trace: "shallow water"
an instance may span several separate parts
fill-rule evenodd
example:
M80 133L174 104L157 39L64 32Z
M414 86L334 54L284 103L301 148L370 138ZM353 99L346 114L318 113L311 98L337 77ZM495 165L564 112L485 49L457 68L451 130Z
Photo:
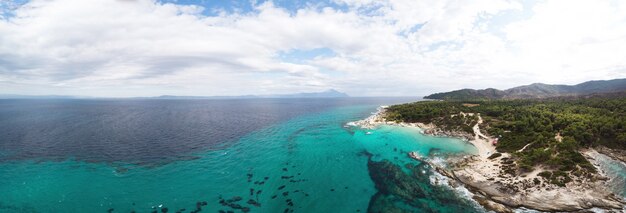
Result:
M610 177L608 183L611 189L613 189L615 194L620 195L626 199L626 164L620 161L611 158L603 154L598 153L594 157L599 166L605 174L606 176Z
M360 102L326 105L282 119L275 119L264 127L260 127L241 136L221 148L209 146L193 151L171 153L167 156L187 156L162 163L145 163L146 157L101 158L88 160L78 157L55 155L54 161L47 158L11 158L10 154L3 155L8 159L0 163L0 212L118 212L146 212L167 210L173 212L184 209L188 212L197 209L207 212L226 210L241 212L244 207L253 212L364 212L375 209L401 209L419 212L435 211L442 212L478 212L483 210L472 201L446 186L433 185L430 181L434 175L430 169L407 157L407 152L416 151L425 156L476 153L475 147L457 139L422 136L416 129L388 126L383 126L373 131L344 126L348 122L364 118L379 105L390 104L395 100L377 100L375 105L370 102ZM185 146L184 141L166 140L168 147ZM54 142L55 149L63 150L63 141ZM212 141L213 134L199 140ZM394 172L392 176L379 176L375 174L388 174ZM401 191L410 186L414 191ZM133 140L121 140L132 145ZM411 199L405 199L407 194L412 195ZM128 135L135 136L132 130Z

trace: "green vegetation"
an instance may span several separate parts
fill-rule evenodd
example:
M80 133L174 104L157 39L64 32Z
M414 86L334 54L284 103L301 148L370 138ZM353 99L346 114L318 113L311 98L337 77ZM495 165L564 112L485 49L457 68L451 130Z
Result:
M458 113L463 112L467 112L470 110L459 110L462 108L454 107L458 105L462 107L460 102L417 102L408 104L396 105L389 107L386 119L391 120L410 122L433 123L444 130L451 131L459 131L473 134L472 128L477 122L477 116L473 115L469 115L463 116Z
M465 112L479 113L484 121L481 125L482 130L492 137L500 138L496 149L500 152L508 152L514 155L520 171L525 172L530 171L535 166L541 165L554 170L550 175L545 174L547 179L552 179L554 184L562 184L570 180L565 173L581 176L594 171L594 167L577 151L581 148L591 147L600 145L616 149L626 149L626 97L562 98L523 100L480 100L467 102L455 101L428 101L390 106L387 111L387 119L396 121L432 123L445 130L460 130L466 132L471 132L471 127L476 124L477 118L470 116L450 116ZM517 151L528 145L522 152Z
M503 155L500 153L495 153L491 155L487 158L490 159L494 159L499 157Z
M465 100L469 99L476 100L482 100L501 99L505 97L506 93L505 91L498 90L496 89L491 88L482 90L465 89L448 92L432 94L423 98L429 99L450 100Z

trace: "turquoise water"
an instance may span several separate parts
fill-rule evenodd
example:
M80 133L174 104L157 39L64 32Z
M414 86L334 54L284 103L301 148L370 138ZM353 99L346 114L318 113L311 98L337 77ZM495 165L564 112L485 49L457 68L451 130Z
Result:
M386 126L373 130L344 127L345 123L363 118L364 113L374 111L377 106L351 106L337 108L295 118L248 134L226 149L209 151L200 151L194 154L198 158L155 166L143 166L121 163L90 163L75 160L49 161L24 160L0 163L0 212L140 212L163 211L174 212L184 209L189 212L200 207L203 212L216 212L220 210L242 211L221 204L235 204L248 208L253 212L282 212L286 211L303 212L367 212L371 199L378 191L368 169L368 159L374 162L390 162L410 174L412 166L419 166L418 162L407 157L407 151L416 151L425 156L434 153L440 154L475 153L474 147L460 140L454 139L423 136L416 129ZM430 185L423 179L415 179L423 182L421 186L430 195L415 201L422 207L404 206L419 212L424 208L453 212L463 209L467 211L481 211L474 203L462 197L449 197L455 194L452 190ZM431 197L442 190L450 191L446 203ZM234 201L238 195L242 201ZM432 173L423 173L426 177Z
M606 176L610 177L608 184L612 190L613 188L615 195L620 195L626 199L626 164L622 162L613 159L603 154L599 154L595 157L599 166L605 174ZM626 211L626 205L625 208Z

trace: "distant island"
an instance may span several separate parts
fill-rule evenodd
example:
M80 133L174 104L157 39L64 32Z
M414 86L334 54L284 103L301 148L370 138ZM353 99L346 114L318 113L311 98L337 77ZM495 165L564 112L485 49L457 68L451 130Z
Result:
M269 98L338 98L351 97L345 93L340 92L334 89L330 89L325 91L320 92L304 93L282 94L260 95L253 95L231 96L187 96L165 95L153 97L135 97L133 98L146 99L246 99ZM78 96L50 95L30 95L0 94L0 99L92 99L98 97Z
M469 89L464 89L447 92L433 94L423 97L426 99L451 100L485 100L508 99L527 99L572 96L580 96L596 94L617 93L626 91L626 79L615 79L609 80L589 81L575 85L554 85L539 83L511 88L504 90L500 90L491 88L479 90Z
M502 91L494 89L478 90L467 89L429 95L427 99L440 99L445 101L425 101L384 107L375 115L358 123L363 127L385 124L420 127L424 134L462 138L477 147L479 153L471 158L449 159L447 167L433 163L410 152L411 157L430 164L443 174L462 183L476 193L474 199L487 208L499 212L510 212L515 208L523 207L543 211L579 211L596 207L606 209L622 209L626 204L622 198L611 193L607 185L607 178L596 164L597 156L601 153L618 161L626 162L626 78L606 81L591 81L572 86L539 84L517 87Z
M320 92L304 93L282 94L260 95L254 95L232 96L171 96L167 95L155 97L152 98L159 99L245 99L268 98L338 98L351 97L345 93L340 92L334 89L330 89L325 91Z

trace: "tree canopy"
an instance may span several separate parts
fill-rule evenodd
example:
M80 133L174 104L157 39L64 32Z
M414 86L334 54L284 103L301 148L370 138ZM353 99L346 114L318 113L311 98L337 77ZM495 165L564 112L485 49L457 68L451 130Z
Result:
M597 146L604 146L615 149L626 149L626 97L593 97L589 98L560 98L521 100L481 100L465 102L461 101L425 101L391 106L387 109L386 118L390 120L410 122L433 123L445 130L453 130L471 132L471 126L476 125L475 117L450 116L461 112L470 113L479 113L484 121L481 127L491 136L499 139L497 147L498 152L508 152L516 156L520 170L531 170L535 166L541 165L561 171L577 172L594 170L593 166L578 152L579 149ZM528 145L522 152L517 151Z

